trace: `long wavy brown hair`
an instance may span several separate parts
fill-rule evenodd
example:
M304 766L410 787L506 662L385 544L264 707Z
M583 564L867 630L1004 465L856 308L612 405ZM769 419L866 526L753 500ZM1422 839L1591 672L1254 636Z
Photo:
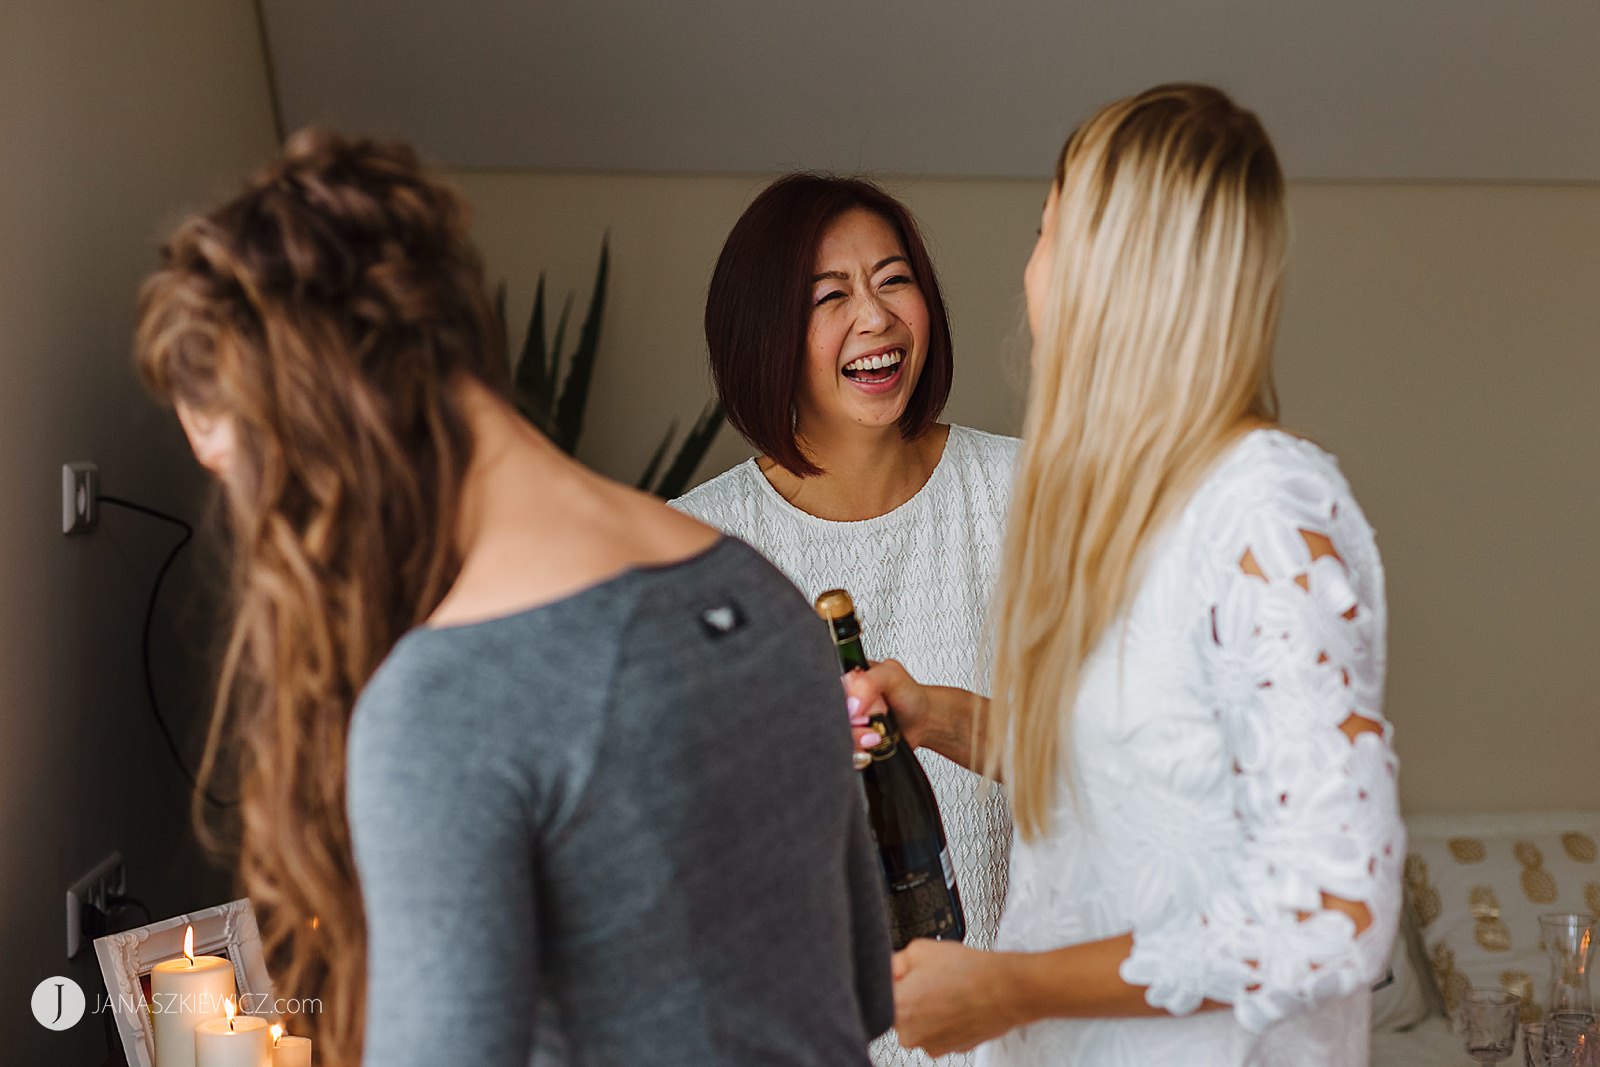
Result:
M237 779L239 876L256 909L277 995L321 1002L294 1025L317 1037L326 1063L359 1061L364 1011L366 939L345 807L346 740L354 700L400 636L433 612L459 571L454 528L472 440L453 387L470 378L503 393L507 372L502 331L485 292L480 259L468 241L466 212L455 194L426 178L411 148L309 130L290 139L282 159L259 172L234 199L177 227L141 294L136 347L140 375L156 397L235 424L237 450L222 479L233 546L235 607L201 777L202 788L223 772Z

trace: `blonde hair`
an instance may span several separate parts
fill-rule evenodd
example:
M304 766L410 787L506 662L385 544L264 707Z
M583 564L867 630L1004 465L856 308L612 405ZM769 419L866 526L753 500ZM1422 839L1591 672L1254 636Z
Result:
M1287 239L1283 179L1272 147L1259 121L1215 88L1168 84L1108 105L1076 130L1064 146L1055 174L1056 217L1050 278L1034 341L1032 382L998 593L994 694L986 730L985 768L1004 778L1011 792L1014 817L1023 837L1036 838L1047 829L1058 783L1066 772L1072 716L1084 663L1127 606L1137 587L1141 551L1179 509L1245 419L1277 417L1270 362L1282 287Z

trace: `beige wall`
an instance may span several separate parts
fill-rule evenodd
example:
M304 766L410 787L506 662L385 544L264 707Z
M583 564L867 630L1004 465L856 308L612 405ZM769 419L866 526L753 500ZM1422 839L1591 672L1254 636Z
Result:
M1298 184L1293 189L1294 265L1280 348L1280 388L1287 422L1338 453L1379 536L1388 569L1391 615L1390 709L1404 766L1402 796L1410 811L1600 806L1600 733L1591 667L1600 656L1600 329L1600 186ZM690 419L708 395L699 318L710 269L727 229L763 181L752 177L679 177L469 172L452 175L476 206L476 229L493 277L509 280L513 321L521 323L541 268L557 294L573 289L586 298L602 231L612 232L613 296L581 456L606 472L630 479L642 467L668 418ZM1017 431L1026 347L1019 300L1021 267L1033 240L1043 183L920 180L890 182L921 217L932 243L953 315L959 367L949 417L996 431ZM726 434L699 474L704 478L748 454Z
M171 422L147 401L129 369L129 342L137 283L154 263L157 238L185 207L199 206L270 154L275 139L250 0L142 0L138 3L53 0L0 5L0 904L0 1014L4 1063L99 1064L106 1050L101 1017L59 1034L39 1028L26 1007L34 985L53 975L70 975L95 997L99 980L92 950L70 963L65 959L64 892L71 881L114 848L126 856L132 892L161 917L225 900L232 881L201 864L188 832L186 787L171 766L145 710L139 664L140 627L151 581L173 534L142 517L107 511L96 534L68 540L59 533L61 462L98 460L107 491L192 516L199 510L200 482ZM176 646L182 620L194 629L193 569L185 565L164 595L157 674L179 736L194 739L202 717L196 656Z

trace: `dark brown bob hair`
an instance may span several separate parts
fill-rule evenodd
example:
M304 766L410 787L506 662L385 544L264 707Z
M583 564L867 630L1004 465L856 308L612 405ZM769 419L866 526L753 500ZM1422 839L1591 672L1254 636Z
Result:
M809 291L816 248L827 225L850 209L865 209L884 219L896 232L929 311L929 343L926 364L898 425L907 441L924 434L943 410L953 377L952 341L938 278L916 222L908 209L876 184L865 179L801 172L779 178L756 197L733 227L720 254L709 287L705 315L705 332L714 384L730 423L757 449L800 478L823 473L801 450L793 432L794 395L803 372L810 312Z

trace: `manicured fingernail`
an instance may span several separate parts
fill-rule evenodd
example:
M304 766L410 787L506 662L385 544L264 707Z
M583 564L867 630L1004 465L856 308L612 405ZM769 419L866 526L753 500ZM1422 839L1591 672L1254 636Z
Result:
M869 731L862 734L858 739L858 743L862 748L867 749L875 748L884 742L882 734L875 731Z
M853 716L859 713L862 705L860 698L853 696L849 696L846 701L847 711Z

